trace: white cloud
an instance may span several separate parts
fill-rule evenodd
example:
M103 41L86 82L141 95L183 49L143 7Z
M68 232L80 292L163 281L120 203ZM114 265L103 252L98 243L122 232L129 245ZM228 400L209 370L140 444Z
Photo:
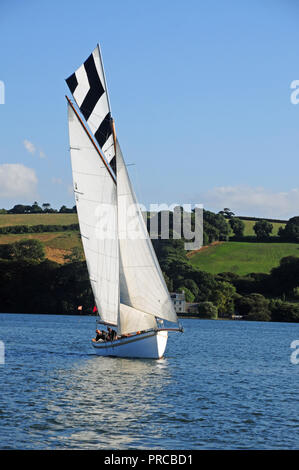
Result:
M46 158L46 155L42 149L37 149L37 147L33 143L26 139L23 142L23 144L25 148L29 153L33 155L36 154L41 158Z
M239 186L224 186L217 187L201 195L201 202L203 202L205 208L217 211L221 210L226 207L230 208L234 212L238 215L244 215L273 218L283 218L287 219L295 215L299 215L299 187L285 192L275 192L261 187Z
M23 142L23 144L25 148L29 153L34 154L36 150L36 149L35 145L31 142L29 140L25 139Z
M38 180L34 170L25 166L22 164L10 164L6 163L0 165L0 197L6 199L10 198L29 197L35 197L37 190L37 186Z
M59 178L53 177L51 180L51 181L53 184L57 184L61 185L63 182L61 178Z

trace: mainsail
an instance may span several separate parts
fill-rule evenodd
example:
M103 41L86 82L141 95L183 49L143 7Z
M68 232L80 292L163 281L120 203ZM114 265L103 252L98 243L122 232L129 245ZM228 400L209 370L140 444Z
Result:
M99 44L87 59L71 76L66 79L67 84L76 102L110 165L115 173L115 154L110 106L104 71L99 46Z
M74 190L83 246L90 279L97 307L102 320L108 323L117 324L119 304L119 263L117 229L117 204L116 185L88 136L72 107L68 104L68 113L70 148L72 167Z

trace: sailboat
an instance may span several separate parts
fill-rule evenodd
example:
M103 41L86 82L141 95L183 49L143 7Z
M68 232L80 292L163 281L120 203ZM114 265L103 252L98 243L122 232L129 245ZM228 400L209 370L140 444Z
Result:
M147 230L146 225L128 174L127 167L116 134L114 121L112 115L100 47L97 45L85 62L72 74L66 80L74 101L67 96L69 136L73 183L81 237L91 285L98 313L97 324L117 328L117 337L114 341L93 340L91 343L97 355L106 356L159 359L163 356L166 348L169 331L182 331ZM171 327L164 326L164 321L173 322Z

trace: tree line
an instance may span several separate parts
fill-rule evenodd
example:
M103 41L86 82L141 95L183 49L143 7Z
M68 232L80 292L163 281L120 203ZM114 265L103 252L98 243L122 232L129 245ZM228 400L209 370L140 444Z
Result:
M279 266L272 269L271 274L253 273L246 276L240 276L234 273L222 273L215 275L202 271L190 263L185 255L183 240L159 240L154 240L154 245L169 291L184 292L188 302L196 302L198 315L206 318L229 317L234 314L242 315L245 320L280 321L299 322L299 257L286 257L281 260ZM17 313L78 314L78 306L82 306L84 312L91 313L94 303L89 277L85 261L80 261L81 256L74 252L67 256L64 266L46 259L43 244L37 240L23 240L10 244L0 245L0 312Z
M0 245L0 311L10 313L34 313L57 314L78 314L78 306L83 306L85 313L91 313L94 305L94 301L85 261L77 261L78 256L69 256L69 261L62 265L45 258L44 245L38 240L23 240L10 244Z
M233 212L227 209L217 214L211 211L203 210L203 245L207 245L217 241L226 241L230 240L247 241L259 241L257 242L273 241L274 237L272 236L273 226L269 219L257 219L253 227L256 236L244 236L245 225L244 220L234 216ZM275 239L275 241L299 243L299 217L297 216L289 219L286 223L285 227L280 227L278 231L278 235ZM161 229L163 213L161 212L156 214L158 221L157 225L158 229L158 236L161 236ZM173 232L173 213L168 211L169 223L169 232L171 236ZM195 215L193 211L191 214L191 229L194 230L195 224ZM181 227L183 227L183 221L186 213L182 210L181 213ZM147 213L147 223L148 231L150 228L150 215ZM231 238L231 230L234 236ZM183 238L183 229L181 235Z
M50 213L77 213L76 206L68 208L63 204L59 210L52 208L50 203L43 203L41 207L36 200L32 205L28 205L20 204L15 205L10 209L3 209L5 208L0 209L0 214L27 214Z
M0 227L0 234L18 234L31 233L54 232L75 231L79 231L79 224L60 225L58 224L39 224L37 225L20 225L6 226Z
M273 241L272 233L273 229L272 219L267 219L239 217L235 217L234 213L227 208L217 214L207 210L203 210L203 219L204 223L203 232L203 244L207 245L215 241L239 240L256 241ZM12 209L1 209L0 214L26 214L49 213L76 213L76 205L69 209L63 204L59 210L51 208L50 203L44 203L40 206L36 201L31 205L16 204ZM289 218L284 228L280 227L275 241L292 242L299 243L299 216ZM0 233L29 233L51 231L55 231L76 230L76 228L68 228L72 226L59 226L64 228L58 228L58 226L47 224L43 230L41 224L31 228L24 225L17 228L10 227L0 228ZM253 228L256 237L244 236L245 225L244 220L257 220ZM173 234L173 212L168 212L170 234ZM162 211L155 216L158 218L158 236L161 232L161 225ZM191 227L194 231L195 221L195 215L193 211L191 214ZM147 218L148 230L150 227L150 215L148 212ZM181 216L183 221L185 213L182 209ZM230 237L231 230L235 236Z
M278 237L276 237L276 241L292 242L299 243L299 217L297 216L289 219L284 227L280 227L278 231ZM253 229L256 235L256 239L259 241L269 241L272 234L273 228L273 224L267 220L259 220L254 224ZM244 238L244 232L245 226L244 221L238 218L234 217L229 219L229 223L232 230L237 240L238 239ZM245 237L248 239L253 237Z

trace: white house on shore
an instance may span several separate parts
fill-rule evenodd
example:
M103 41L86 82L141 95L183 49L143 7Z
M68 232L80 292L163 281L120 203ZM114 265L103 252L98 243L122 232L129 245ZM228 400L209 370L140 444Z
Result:
M181 293L170 293L170 296L174 305L174 308L177 314L178 313L186 312L186 308L185 293L183 292Z

